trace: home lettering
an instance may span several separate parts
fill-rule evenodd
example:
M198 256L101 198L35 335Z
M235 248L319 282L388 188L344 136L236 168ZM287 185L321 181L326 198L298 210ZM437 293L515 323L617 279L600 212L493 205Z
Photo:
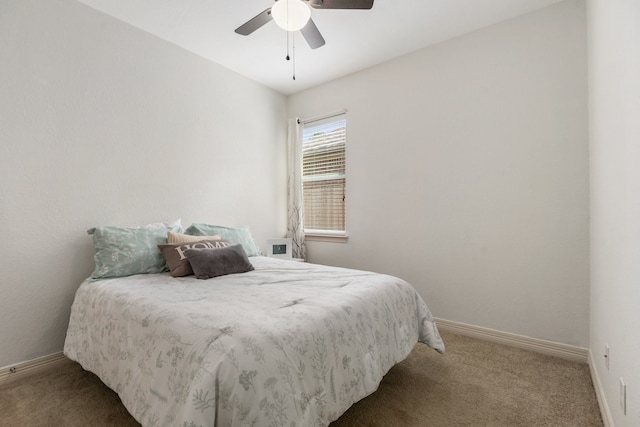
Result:
M230 246L229 242L221 241L205 241L201 242L198 242L186 244L176 247L175 250L180 254L180 261L186 258L184 253L187 249L206 248L222 248Z

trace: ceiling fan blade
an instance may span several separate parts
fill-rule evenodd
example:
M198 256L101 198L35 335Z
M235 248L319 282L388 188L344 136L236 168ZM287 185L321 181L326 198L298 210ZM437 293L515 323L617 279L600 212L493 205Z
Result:
M272 20L271 12L271 8L268 8L236 29L235 28L235 32L242 35L248 35L252 33L259 28Z
M308 23L300 30L305 39L311 48L311 49L315 49L320 47L324 45L325 41L312 19L309 19Z
M374 0L308 0L311 7L318 9L371 9L373 6Z

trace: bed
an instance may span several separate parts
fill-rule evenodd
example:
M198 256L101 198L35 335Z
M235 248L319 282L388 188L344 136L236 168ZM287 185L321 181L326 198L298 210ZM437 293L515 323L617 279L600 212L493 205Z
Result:
M395 277L374 273L252 255L250 259L253 270L239 274L224 275L207 280L199 280L193 276L173 277L167 272L85 280L78 289L73 303L64 349L65 355L96 375L119 395L125 407L144 426L328 426L354 403L376 390L382 378L392 366L406 358L418 340L442 353L444 346L428 307L410 284Z

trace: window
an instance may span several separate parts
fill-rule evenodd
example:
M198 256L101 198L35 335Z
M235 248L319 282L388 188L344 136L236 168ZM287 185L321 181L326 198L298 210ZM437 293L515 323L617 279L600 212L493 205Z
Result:
M308 234L346 236L346 231L346 124L346 119L344 114L324 119L303 123L302 152L302 187L304 207L304 232Z

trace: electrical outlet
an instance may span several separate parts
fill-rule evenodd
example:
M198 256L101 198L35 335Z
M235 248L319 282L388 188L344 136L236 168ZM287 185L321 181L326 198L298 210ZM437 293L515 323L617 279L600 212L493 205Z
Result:
M620 377L620 404L622 411L623 414L626 415L626 385L624 382L622 377Z
M605 344L604 356L605 360L605 365L607 370L609 370L610 364L610 349L608 345L609 344Z

